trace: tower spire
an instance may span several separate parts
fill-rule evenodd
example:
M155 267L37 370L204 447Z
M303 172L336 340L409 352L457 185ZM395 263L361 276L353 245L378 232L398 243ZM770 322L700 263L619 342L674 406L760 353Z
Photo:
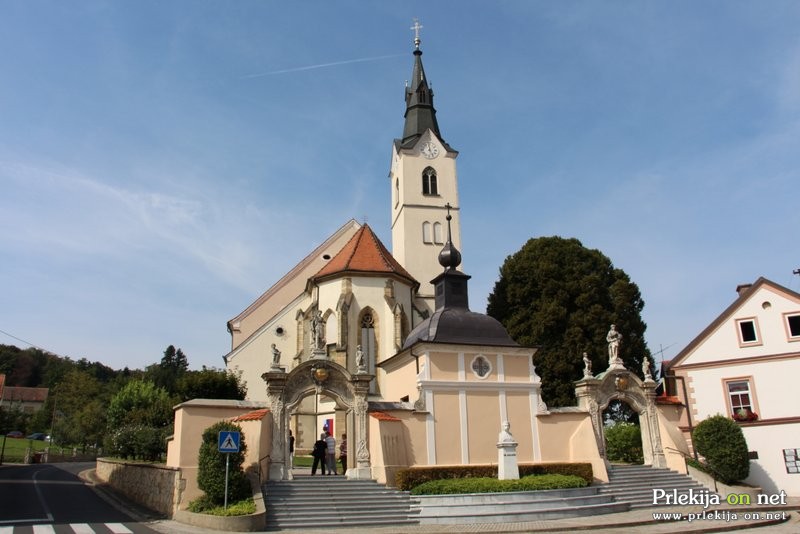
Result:
M423 26L419 23L419 19L414 19L414 25L410 28L415 33L413 54L415 59L410 84L407 84L405 92L406 107L404 131L401 143L404 148L409 148L415 145L417 140L429 129L441 140L443 141L436 118L436 112L433 105L433 90L429 87L422 63L421 56L422 56L420 30Z

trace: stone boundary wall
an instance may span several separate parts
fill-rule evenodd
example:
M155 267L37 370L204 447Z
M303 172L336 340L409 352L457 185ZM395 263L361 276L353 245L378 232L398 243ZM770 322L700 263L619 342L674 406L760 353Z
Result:
M139 504L167 516L172 517L180 501L181 492L183 488L179 468L153 464L145 464L107 459L96 459L96 474L99 479L108 484L112 489Z

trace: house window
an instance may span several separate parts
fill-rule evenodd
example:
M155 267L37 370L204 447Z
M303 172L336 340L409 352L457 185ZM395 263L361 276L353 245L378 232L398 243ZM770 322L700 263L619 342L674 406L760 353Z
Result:
M786 317L788 334L790 340L800 340L800 314L794 314L792 315L787 315Z
M796 448L794 449L783 449L783 455L787 473L792 474L800 474L800 448Z
M754 319L745 319L737 320L737 325L740 345L749 345L760 344L760 342L756 320Z
M752 400L752 395L750 385L750 380L744 380L735 380L727 381L726 384L729 400L729 404L732 416L736 417L740 413L755 412Z
M424 195L433 196L438 194L438 188L436 171L432 167L428 167L423 171L422 178L422 191Z
M433 243L432 227L430 222L423 222L422 228L423 238L423 242L427 244Z

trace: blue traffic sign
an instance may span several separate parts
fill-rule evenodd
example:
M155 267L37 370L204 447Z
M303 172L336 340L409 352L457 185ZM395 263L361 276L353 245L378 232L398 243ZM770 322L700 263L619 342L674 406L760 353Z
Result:
M238 453L240 450L240 432L236 431L220 431L218 437L218 451L224 453Z

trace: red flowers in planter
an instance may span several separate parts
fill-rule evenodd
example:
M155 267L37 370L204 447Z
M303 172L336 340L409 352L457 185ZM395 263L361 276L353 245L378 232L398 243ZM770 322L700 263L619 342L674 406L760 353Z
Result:
M749 422L758 420L758 415L754 412L747 408L743 408L734 412L733 419L738 422Z

